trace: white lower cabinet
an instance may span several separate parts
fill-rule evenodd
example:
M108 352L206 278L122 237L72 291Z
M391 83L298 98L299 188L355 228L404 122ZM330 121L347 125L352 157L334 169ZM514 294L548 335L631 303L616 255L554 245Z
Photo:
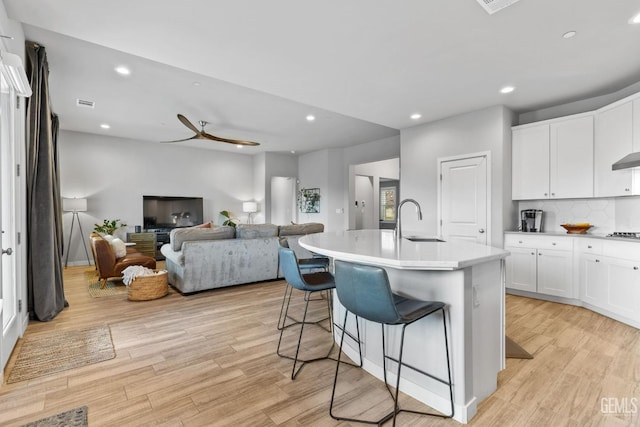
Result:
M514 292L523 291L529 296L577 305L583 305L600 313L636 327L640 327L640 242L584 237L539 235L523 233L510 233L505 235L505 247L511 254L506 260L506 288Z
M630 260L614 258L595 254L584 254L582 258L581 285L581 298L584 302L608 311L618 316L640 322L640 260Z
M548 295L570 298L574 298L573 275L573 261L572 240L564 237L512 235L506 235L505 240L505 248L512 254L506 259L507 271L507 288Z

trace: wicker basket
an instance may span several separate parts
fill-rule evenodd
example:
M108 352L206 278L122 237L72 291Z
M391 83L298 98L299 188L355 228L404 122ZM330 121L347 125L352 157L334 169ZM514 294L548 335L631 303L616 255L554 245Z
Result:
M134 301L143 301L156 299L167 295L168 291L168 275L166 271L162 271L164 272L150 276L140 276L134 279L128 287L128 299Z

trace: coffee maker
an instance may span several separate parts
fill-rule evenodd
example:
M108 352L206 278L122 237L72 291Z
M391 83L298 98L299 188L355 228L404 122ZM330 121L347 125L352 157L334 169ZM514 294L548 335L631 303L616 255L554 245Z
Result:
M536 209L526 209L521 211L521 232L542 232L542 227L543 211Z

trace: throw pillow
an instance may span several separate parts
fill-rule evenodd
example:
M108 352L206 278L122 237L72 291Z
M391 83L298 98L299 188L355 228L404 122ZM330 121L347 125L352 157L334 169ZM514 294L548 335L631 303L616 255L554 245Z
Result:
M187 228L181 228L172 230L170 234L170 241L171 249L175 251L181 251L183 242L188 241L211 240L231 239L235 237L235 228L228 226L220 226L222 227L208 228L197 228L193 227Z
M302 235L316 233L320 233L324 231L324 225L321 223L306 223L304 224L296 224L290 225L280 226L280 231L279 235L281 236Z
M238 224L236 227L236 238L248 239L255 238L278 237L278 226L273 224Z
M207 222L205 223L191 227L192 228L213 228L211 222Z
M110 235L107 235L103 237L109 242L113 250L116 257L116 258L120 258L126 255L127 253L125 242L118 238L116 238Z

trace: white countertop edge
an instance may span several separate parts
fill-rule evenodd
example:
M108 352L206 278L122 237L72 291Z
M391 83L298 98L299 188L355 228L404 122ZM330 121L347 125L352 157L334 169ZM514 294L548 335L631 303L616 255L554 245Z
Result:
M459 260L401 260L337 251L311 245L306 243L302 237L298 243L307 250L328 256L332 258L348 261L391 268L413 270L445 270L449 271L461 269L486 262L495 261L505 258L511 254L499 248L493 248L496 252L489 254L475 257L471 259Z
M591 238L611 241L622 242L640 242L640 239L632 239L628 238L612 237L604 235L599 235L584 233L586 234L572 234L564 232L536 232L506 231L505 230L504 234L530 236L539 236L562 237Z

